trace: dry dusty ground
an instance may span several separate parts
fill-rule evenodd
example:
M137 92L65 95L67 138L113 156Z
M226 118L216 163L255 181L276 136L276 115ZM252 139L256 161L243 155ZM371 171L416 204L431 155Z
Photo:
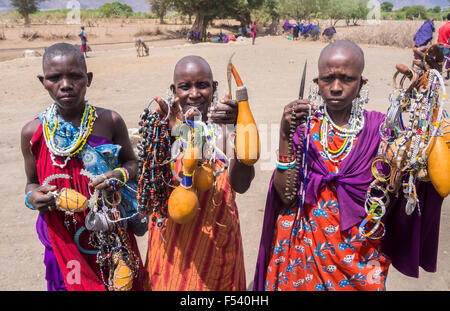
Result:
M129 35L125 43L110 45L95 45L88 59L88 67L94 74L93 83L86 96L92 104L116 110L121 114L130 128L137 126L138 118L149 99L156 95L164 95L171 81L173 67L178 59L186 55L194 54L202 56L210 63L219 85L220 97L226 93L226 66L229 56L235 51L234 63L248 87L251 107L257 122L261 127L262 157L258 164L256 177L249 191L237 198L240 214L248 284L252 282L262 222L267 188L273 166L273 156L278 144L277 128L281 117L282 106L297 96L301 71L306 58L309 65L307 79L311 80L316 72L318 53L325 44L321 42L289 41L281 37L270 37L258 38L255 47L247 40L226 45L206 43L191 45L179 40L150 42L150 57L137 58ZM35 76L41 72L41 57L14 59L0 62L0 71L2 75L0 82L1 113L0 118L0 196L4 198L2 221L0 225L0 290L46 290L43 257L44 250L35 233L36 214L24 206L24 193L25 177L19 145L21 127L49 105L49 97ZM395 63L411 64L411 54L409 50L394 48L362 45L366 56L365 74L369 80L370 100L368 109L385 112L388 106L387 98L392 86ZM441 220L438 268L437 273L428 273L421 270L419 279L405 277L391 267L387 283L387 290L450 290L450 199L444 202ZM18 48L14 53L20 55L24 47L45 47L49 42L36 42L6 45L4 40L0 45L0 58L4 48ZM139 239L140 247L144 255L146 250L146 237ZM12 52L4 49L4 55Z

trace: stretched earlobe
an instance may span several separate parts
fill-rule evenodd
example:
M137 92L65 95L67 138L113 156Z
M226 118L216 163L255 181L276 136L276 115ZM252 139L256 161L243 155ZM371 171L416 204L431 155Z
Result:
M171 84L170 87L169 87L173 94L174 93L175 95L175 85L173 84Z
M92 72L88 72L87 74L88 80L87 87L89 87L91 85L93 77L93 73Z
M361 79L361 85L364 85L368 83L368 79L366 77L362 76Z
M42 84L43 84L44 78L45 77L41 75L37 75L37 77L41 83Z

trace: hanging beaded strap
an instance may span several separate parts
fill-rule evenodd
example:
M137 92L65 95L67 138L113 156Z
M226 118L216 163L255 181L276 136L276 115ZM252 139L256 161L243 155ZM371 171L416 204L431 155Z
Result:
M168 120L170 113L171 103L165 100L168 108L168 112L166 118L162 120L157 112L151 112L149 109L154 100L152 100L144 110L139 121L139 133L142 137L137 145L139 161L137 198L138 202L138 211L146 215L151 215L151 221L159 227L157 228L162 228L167 217L168 200L171 193L172 172L170 167L171 159L171 142L168 124Z

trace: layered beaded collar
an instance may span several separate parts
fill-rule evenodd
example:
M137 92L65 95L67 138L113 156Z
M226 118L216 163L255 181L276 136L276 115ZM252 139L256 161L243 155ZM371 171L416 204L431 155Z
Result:
M64 120L57 112L57 107L55 102L42 113L38 115L43 127L43 132L46 144L50 152L53 165L63 168L65 167L70 159L83 149L88 137L92 131L95 119L97 118L96 110L94 106L85 101L85 105L79 128L77 128L71 123ZM56 156L65 157L64 163L57 163L55 157Z

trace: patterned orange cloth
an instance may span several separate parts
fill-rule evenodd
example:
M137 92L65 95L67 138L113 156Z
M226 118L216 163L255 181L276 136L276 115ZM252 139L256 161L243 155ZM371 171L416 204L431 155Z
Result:
M297 203L284 209L280 214L276 222L271 254L266 276L265 289L270 291L275 290L384 290L390 260L380 252L380 244L379 240L368 239L362 236L356 226L347 231L339 231L339 209L346 206L338 206L335 188L330 184L319 190L317 206L305 205L303 213L303 226L294 226L297 215L300 211ZM339 173L339 163L335 163L328 160L320 143L320 120L313 118L311 125L311 138L321 154L323 160L331 173ZM343 145L344 139L338 136L330 127L328 131L328 146L330 150L336 151Z
M200 211L190 223L182 225L174 223L170 218L166 221L166 226L162 231L151 224L149 230L149 241L145 269L144 286L146 290L161 291L219 291L246 290L243 250L238 213L235 201L235 194L229 183L226 169L216 180L216 187L206 192L198 192ZM216 163L216 169L223 167L223 163Z

